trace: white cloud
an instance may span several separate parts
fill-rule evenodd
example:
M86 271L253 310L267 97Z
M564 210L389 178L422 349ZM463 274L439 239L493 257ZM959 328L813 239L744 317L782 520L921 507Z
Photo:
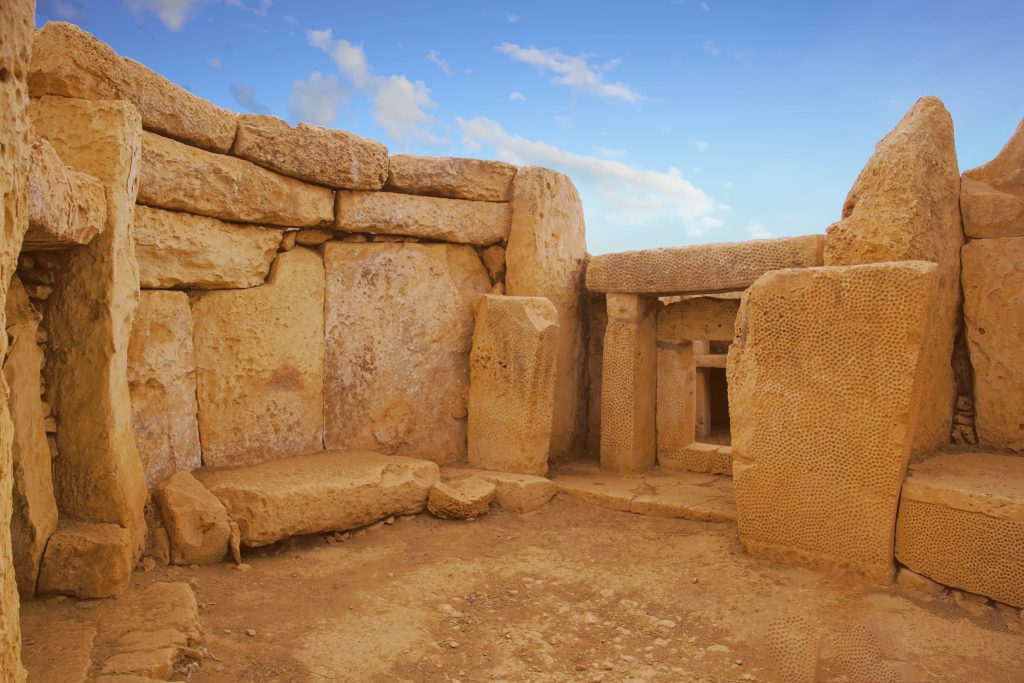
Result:
M230 90L237 103L244 109L249 112L259 114L270 114L269 108L257 101L253 87L249 85L240 83L235 83L230 86Z
M37 11L41 15L56 21L63 21L75 23L83 23L87 18L88 14L85 6L75 0L39 0L36 5Z
M266 17L272 4L272 0L259 0L256 4L251 6L246 4L243 0L223 0L227 5L253 14L258 17Z
M706 2L702 2L698 5L700 9L705 12L709 12L710 10L709 6Z
M769 231L763 223L759 221L750 221L747 226L747 233L751 239L764 239L772 237L775 234L771 231Z
M328 54L339 69L353 84L357 88L364 88L370 83L371 69L363 49L362 45L355 45L344 39L334 39L332 29L328 28L321 30L311 30L307 32L307 36L309 44L322 50Z
M709 142L702 140L693 140L690 144L699 152L706 152L711 148L711 144Z
M511 101L524 101L528 98L521 92L516 91L508 94L508 99Z
M216 70L223 70L223 64L222 60L219 56L215 56L207 60L209 65Z
M505 12L504 16L509 23L516 23L520 21L521 17L515 13L509 12Z
M705 42L703 46L704 52L712 56L717 56L721 54L721 49L717 47L710 40Z
M442 58L437 50L431 49L427 55L427 59L437 66L441 71L447 75L452 75L452 69L446 60Z
M619 149L613 149L595 145L593 149L598 155L602 157L615 159L627 157L629 153L625 150Z
M182 28L195 6L199 5L202 0L126 0L127 6L137 18L141 19L143 14L147 12L154 14L168 30L176 32Z
M324 77L319 71L313 71L306 81L298 80L293 82L289 105L292 115L299 120L323 126L331 125L338 117L340 105L347 100L347 93L336 76L330 75Z
M629 102L638 102L643 98L626 84L619 82L608 83L604 79L605 73L619 64L621 60L616 59L597 65L592 65L588 62L590 55L582 54L573 56L564 54L556 49L541 49L533 47L524 47L511 43L504 43L494 49L517 61L533 66L539 69L551 71L557 75L551 82L600 97L619 99Z

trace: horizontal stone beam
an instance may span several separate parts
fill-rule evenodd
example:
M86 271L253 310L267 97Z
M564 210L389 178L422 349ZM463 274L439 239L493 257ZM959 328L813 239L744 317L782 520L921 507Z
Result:
M512 182L516 172L516 166L504 162L461 158L451 158L405 155L397 155L390 158L389 170L385 189L390 191L421 195L480 201L506 202L511 200Z
M60 249L87 243L103 230L106 220L106 200L102 183L94 176L66 167L49 142L41 138L34 138L28 177L29 225L22 249L29 251Z
M704 355L695 355L695 363L697 368L726 368L727 354L704 354Z
M716 341L732 340L734 336L734 326L740 303L739 297L730 299L707 297L696 297L663 306L658 315L658 340L677 342L693 340Z
M765 272L782 269L820 266L823 262L824 235L807 236L657 249L601 255L592 258L587 268L586 286L589 291L606 293L611 292L645 294L655 296L726 292L746 289Z

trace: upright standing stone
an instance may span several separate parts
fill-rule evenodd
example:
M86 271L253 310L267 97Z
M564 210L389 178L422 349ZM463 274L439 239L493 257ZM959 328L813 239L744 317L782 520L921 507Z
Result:
M588 293L585 298L586 306L586 369L587 405L586 455L591 458L597 458L600 451L602 381L604 337L607 326L607 305L605 295Z
M697 375L694 359L694 344L686 341L657 339L657 388L656 411L656 434L658 461L664 466L695 441L696 408L695 403Z

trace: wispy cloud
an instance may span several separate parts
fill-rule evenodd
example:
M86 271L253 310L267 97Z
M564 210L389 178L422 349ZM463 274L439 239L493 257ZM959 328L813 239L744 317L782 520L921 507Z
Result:
M437 50L433 49L427 53L427 59L437 66L441 71L447 75L452 75L452 68L446 60L442 58Z
M293 116L299 120L327 127L338 119L340 105L347 100L348 96L339 79L332 75L325 76L314 70L306 80L297 80L293 82L289 103L289 108Z
M556 74L552 82L582 92L604 98L620 99L629 102L638 102L643 98L627 85L620 82L606 82L605 77L606 72L618 65L622 60L615 59L599 64L592 65L589 61L591 55L583 54L573 56L565 54L554 48L542 49L531 47L524 47L511 43L504 43L494 49L518 61L542 70L550 71Z
M628 151L621 149L613 149L595 145L593 149L599 156L607 158L618 159L628 157Z
M37 13L52 20L76 23L83 23L87 18L87 10L83 4L74 0L38 0L36 7Z
M248 5L242 0L224 0L226 5L251 13L258 17L266 17L272 4L272 0L259 0L252 5Z
M229 87L232 95L238 104L245 110L251 113L262 114L270 114L270 109L256 100L255 92L253 87L249 85L240 83L234 83Z
M218 56L215 56L207 60L208 64L214 69L220 71L224 68L222 59Z
M711 148L711 144L709 142L702 140L694 140L689 143L699 152L706 152Z
M721 54L721 49L716 46L709 40L704 42L703 48L704 52L712 56L717 56Z
M154 14L158 19L168 30L176 32L181 30L188 18L194 13L194 9L200 4L201 0L125 0L128 8L140 22L146 12Z
M526 95L520 92L516 91L508 94L508 99L511 101L524 101L527 99Z
M517 14L510 12L505 12L504 15L507 22L512 23L516 23L520 21L521 17Z

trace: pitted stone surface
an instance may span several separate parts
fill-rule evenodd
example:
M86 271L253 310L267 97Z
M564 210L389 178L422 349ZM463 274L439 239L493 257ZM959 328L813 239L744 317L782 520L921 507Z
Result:
M656 443L659 463L665 466L671 454L693 442L695 435L696 405L696 370L692 343L666 343L659 340L657 351L657 391L655 407L656 415Z
M740 302L738 298L692 297L667 305L660 310L658 316L658 339L673 341L706 340L732 340L734 336L734 325Z
M227 554L231 530L226 508L212 493L189 472L179 471L171 476L156 489L154 497L169 537L171 562L178 565L209 564L221 562Z
M997 156L987 163L963 173L960 198L966 235L973 238L1024 236L1024 119L1022 119L1010 139Z
M507 202L511 199L512 182L516 172L516 166L504 162L462 158L416 156L403 154L391 156L385 190L412 194L480 201Z
M450 481L436 481L430 491L427 507L431 514L444 519L473 519L488 513L490 503L495 496L496 484L473 476Z

